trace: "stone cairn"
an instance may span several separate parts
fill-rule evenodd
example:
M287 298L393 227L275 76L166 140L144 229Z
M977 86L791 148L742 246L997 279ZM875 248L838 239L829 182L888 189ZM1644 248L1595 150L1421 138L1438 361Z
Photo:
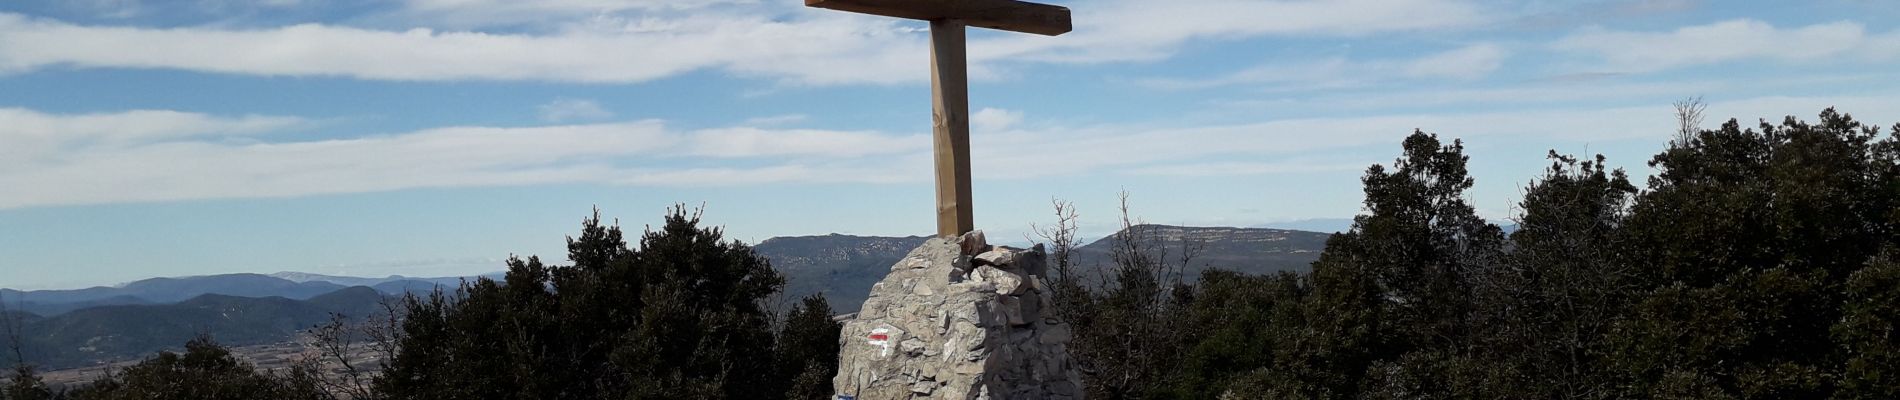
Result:
M1051 293L1041 279L1045 271L1045 252L1040 245L1028 250L987 245L980 230L959 238L932 238L894 265L886 278L874 285L860 313L843 323L839 371L833 380L838 399L878 400L923 398L938 399L1083 399L1080 375L1065 348L1072 335L1069 325L1053 317Z

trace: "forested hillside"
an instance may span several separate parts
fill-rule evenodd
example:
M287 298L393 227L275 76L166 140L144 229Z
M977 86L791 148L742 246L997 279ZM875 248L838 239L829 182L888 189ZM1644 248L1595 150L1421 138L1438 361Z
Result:
M86 365L99 361L142 357L163 349L177 348L198 335L208 335L227 345L246 345L281 342L293 339L298 333L329 320L333 313L360 320L382 311L383 293L361 286L334 291L305 300L297 300L280 297L247 297L207 294L173 304L153 305L124 305L93 307L51 317L28 317L14 320L22 347L21 354L43 368L57 369ZM14 363L15 353L0 354L0 362Z

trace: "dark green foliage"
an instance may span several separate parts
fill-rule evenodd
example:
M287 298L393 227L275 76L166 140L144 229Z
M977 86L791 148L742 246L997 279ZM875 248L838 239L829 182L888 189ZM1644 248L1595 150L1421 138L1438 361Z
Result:
M1900 255L1890 250L1850 277L1846 284L1846 296L1842 320L1831 329L1846 356L1838 398L1871 399L1891 398L1900 391L1900 259Z
M1789 118L1780 125L1761 124L1758 129L1743 129L1733 119L1718 129L1705 131L1657 156L1650 164L1662 170L1638 200L1626 227L1628 264L1647 266L1640 278L1636 308L1617 322L1613 357L1630 396L1662 395L1690 390L1740 398L1823 398L1834 392L1845 355L1829 333L1843 317L1843 284L1882 248L1896 243L1893 213L1900 208L1892 153L1893 139L1878 141L1878 130L1829 109L1815 125Z
M1112 261L1105 281L1093 292L1085 289L1066 259L1068 245L1057 245L1056 312L1078 332L1089 332L1072 339L1069 349L1083 364L1082 368L1087 374L1087 397L1098 399L1150 398L1162 394L1163 385L1179 362L1183 333L1170 317L1179 313L1188 300L1189 289L1181 283L1180 266L1167 257L1170 248L1158 238L1150 235L1152 230L1130 229L1139 224L1125 218L1122 222L1123 229L1110 238L1109 256ZM1192 248L1180 248L1188 254L1192 255Z
M75 400L120 400L143 399L245 400L262 399L306 400L328 399L308 377L308 371L301 371L305 377L299 378L261 373L249 364L238 359L208 337L200 337L187 342L184 353L165 352L69 394Z
M1608 171L1601 156L1590 162L1550 153L1553 165L1526 189L1518 230L1511 235L1512 250L1480 295L1484 329L1479 340L1488 352L1497 395L1525 398L1584 398L1608 396L1613 390L1604 366L1605 340L1609 322L1629 305L1624 290L1633 282L1635 271L1616 259L1617 234L1637 190L1622 171Z
M57 398L56 393L45 384L32 366L24 364L18 364L13 370L4 387L0 389L0 400L51 400Z
M831 386L831 379L838 367L842 324L832 319L832 311L824 296L813 295L805 298L789 312L778 334L776 374L781 381L790 383L785 398L795 400L829 399L834 393Z
M1379 399L1462 398L1887 399L1900 397L1900 261L1900 138L1827 109L1814 124L1792 119L1747 130L1732 120L1718 129L1687 133L1649 163L1660 172L1641 190L1600 156L1586 161L1551 153L1552 167L1526 187L1517 229L1507 240L1499 229L1478 218L1462 196L1471 185L1461 144L1415 132L1392 168L1373 166L1365 176L1365 211L1350 230L1333 236L1309 275L1252 276L1210 272L1197 286L1169 286L1142 271L1166 271L1152 258L1118 258L1109 283L1097 289L1054 281L1063 315L1077 325L1076 354L1091 370L1087 381L1097 398L1358 398ZM1158 324L1174 331L1143 331Z
M1371 388L1400 397L1409 397L1409 387L1427 383L1448 389L1455 380L1479 378L1463 374L1450 374L1467 363L1475 347L1477 292L1501 257L1502 230L1478 217L1461 196L1474 182L1466 173L1462 143L1442 144L1435 136L1416 132L1405 140L1404 153L1391 172L1375 164L1364 177L1367 214L1357 217L1352 230L1335 235L1315 267L1311 279L1317 294L1309 304L1308 317L1322 330L1312 351L1317 352L1313 384L1305 393L1352 393L1358 388Z
M1285 273L1269 276L1256 276L1212 269L1203 275L1191 305L1174 328L1193 340L1184 343L1184 354L1176 384L1164 398L1212 398L1221 394L1237 380L1250 373L1268 374L1272 371L1284 371L1288 364L1299 360L1281 359L1287 355L1277 352L1291 343L1286 340L1298 338L1298 331L1304 324L1300 306L1307 293L1296 275Z
M779 274L747 245L723 240L720 229L699 227L699 216L675 207L661 228L641 235L638 248L629 248L618 226L603 226L598 216L585 220L581 236L569 239L570 266L546 266L538 258L512 259L503 283L482 279L454 293L410 297L400 352L376 383L381 392L396 399L453 398L704 398L773 399L829 391L829 378L835 372L838 325L829 321L830 307L820 298L806 299L777 332L764 302L784 284Z

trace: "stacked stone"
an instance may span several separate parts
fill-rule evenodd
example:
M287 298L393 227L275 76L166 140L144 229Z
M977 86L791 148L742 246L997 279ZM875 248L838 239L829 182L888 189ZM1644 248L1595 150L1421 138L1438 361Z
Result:
M843 326L839 372L833 383L839 397L872 400L921 398L948 399L1082 399L1080 374L1066 352L1071 333L1069 326L1043 310L1052 310L1051 295L1044 285L1045 252L1040 245L1028 250L986 245L980 231L960 238L932 238L893 266L886 278L874 286L860 313Z

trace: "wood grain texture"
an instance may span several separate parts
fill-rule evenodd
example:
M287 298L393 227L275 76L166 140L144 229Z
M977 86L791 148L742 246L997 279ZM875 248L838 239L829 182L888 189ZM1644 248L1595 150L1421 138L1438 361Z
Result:
M967 69L964 25L956 20L932 20L931 25L931 45L934 155L936 172L938 229L941 236L958 236L974 229L971 189Z
M806 6L893 17L933 21L950 19L961 20L969 26L1054 36L1069 32L1073 29L1070 10L1066 7L1012 0L805 0Z

